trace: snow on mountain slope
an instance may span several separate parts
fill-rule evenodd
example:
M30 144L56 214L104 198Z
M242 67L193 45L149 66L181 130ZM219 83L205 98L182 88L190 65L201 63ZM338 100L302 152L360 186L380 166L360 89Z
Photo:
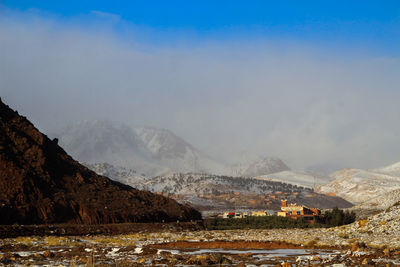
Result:
M283 172L279 172L266 175L258 176L257 179L267 180L272 181L278 181L292 184L305 187L312 188L315 186L313 185L319 185L324 184L330 181L330 177L305 172L293 171L281 171Z
M135 170L129 169L122 167L118 166L114 166L110 164L106 163L98 163L92 164L84 163L84 165L95 172L100 175L105 176L111 179L128 185L133 184L137 185L144 184L144 182L147 178L138 174Z
M201 194L207 194L217 190L220 192L233 192L231 191L246 193L251 192L257 194L263 194L272 192L273 189L267 181L261 181L254 179L248 179L241 177L233 177L194 173L189 173L185 174L179 173L173 173L163 176L155 177L145 182L145 186L144 189L154 192L161 191L171 194L190 194L194 195Z
M110 164L136 170L139 174L143 174L149 177L159 175L173 171L187 172L192 171L202 172L219 173L224 169L223 165L209 158L191 145L168 130L147 127L133 128L119 123L106 121L85 121L68 127L53 136L59 138L59 142L62 147L73 156L80 161L90 163L106 162Z
M389 192L400 188L400 177L358 169L344 169L331 174L331 178L334 180L325 185L319 186L316 189L317 192L324 193L333 193L353 203L361 203Z
M400 176L400 162L398 162L381 168L377 168L370 171L381 173L387 174L395 176Z
M251 177L255 177L283 171L290 170L290 169L281 159L274 157L266 157L250 164L243 164L243 163L232 166L232 175L237 176Z
M113 165L126 167L147 175L159 171L163 167L151 160L152 156L146 147L131 128L125 125L119 123L106 121L84 121L77 124L71 125L54 135L59 138L59 142L62 147L75 158L82 162L92 163L105 162Z
M215 204L210 206L220 205L223 202L235 203L239 206L249 206L260 205L264 207L271 205L270 207L278 208L280 205L280 198L290 199L290 201L321 208L346 207L353 206L342 198L323 195L314 193L311 188L298 187L298 186L281 182L262 180L245 177L237 177L192 173L183 174L181 173L172 173L167 175L155 177L145 181L142 188L134 184L131 186L150 191L166 193L180 199L184 199L195 206L199 205L200 199L205 199ZM230 204L225 203L222 207L228 207ZM250 203L256 199L255 203ZM192 196L188 199L186 196Z
M168 166L172 172L197 172L220 173L226 168L223 164L219 163L205 155L190 144L167 129L161 129L150 127L135 127L134 130L137 135L142 141L151 153L153 158L159 161L163 165Z
M373 198L360 204L356 206L352 207L352 209L369 209L380 210L384 210L390 207L399 202L400 202L400 189L395 189L397 190L394 190L379 196L375 198Z

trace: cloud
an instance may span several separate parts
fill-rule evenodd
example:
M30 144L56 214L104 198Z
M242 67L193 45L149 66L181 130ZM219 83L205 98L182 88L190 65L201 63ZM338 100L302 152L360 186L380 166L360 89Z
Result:
M335 52L310 44L299 45L296 41L252 40L237 42L205 42L163 46L148 45L140 41L141 32L133 29L135 36L128 40L109 32L101 32L78 25L65 25L55 20L38 17L20 19L14 16L2 16L0 20L0 95L10 105L33 120L42 130L49 131L59 126L87 119L109 119L137 125L151 125L170 129L210 155L231 162L267 155L280 157L293 168L302 169L310 168L328 170L341 167L371 168L400 160L398 136L400 136L400 95L398 75L400 71L400 59L395 57L382 57L371 54L360 55L351 50Z
M122 20L121 19L120 15L107 12L104 12L96 10L92 10L90 13L95 15L99 17L104 19L108 19L114 21L114 22L118 21Z

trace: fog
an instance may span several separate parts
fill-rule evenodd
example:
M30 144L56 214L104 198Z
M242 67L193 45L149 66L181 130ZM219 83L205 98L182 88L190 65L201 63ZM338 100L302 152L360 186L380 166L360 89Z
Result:
M3 101L30 119L44 132L50 132L64 125L84 120L102 119L118 121L131 125L147 125L169 129L212 157L228 162L235 162L265 156L281 157L291 168L330 171L344 167L371 168L400 161L400 89L399 84L400 62L399 58L370 51L362 52L355 46L337 48L332 45L315 44L304 41L257 38L246 40L205 40L178 38L173 34L155 38L157 31L126 25L123 35L112 28L118 17L112 17L112 21L93 21L82 27L88 18L68 22L33 12L15 14L11 12L0 14L0 95Z

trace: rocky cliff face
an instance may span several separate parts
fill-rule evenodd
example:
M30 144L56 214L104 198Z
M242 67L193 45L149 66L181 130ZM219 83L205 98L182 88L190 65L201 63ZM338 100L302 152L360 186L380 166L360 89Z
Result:
M6 105L0 100L0 224L15 224L79 223L90 224L134 222L173 221L179 220L183 221L202 218L200 213L190 207L182 205L171 199L156 195L146 191L140 191L97 174L83 166L73 159L57 144L57 140L51 140L35 128L26 118L21 116Z

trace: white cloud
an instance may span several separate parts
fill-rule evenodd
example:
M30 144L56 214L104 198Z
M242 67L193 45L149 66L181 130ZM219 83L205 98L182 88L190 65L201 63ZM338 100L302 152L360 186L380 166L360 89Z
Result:
M98 32L80 27L61 24L56 21L39 18L20 20L11 16L0 18L0 93L4 100L30 118L44 130L63 124L86 119L112 119L134 124L144 124L168 128L213 156L232 161L240 160L246 155L264 155L279 156L294 168L362 167L371 168L400 160L400 123L400 95L398 75L400 71L400 60L396 58L378 57L371 55L352 57L352 50L342 54L330 52L312 45L299 45L294 42L260 42L256 44L251 41L233 44L228 42L200 43L185 46L147 47L139 42L127 42L110 33Z
M120 21L121 19L120 15L112 13L95 10L92 10L91 13L101 18L113 20L111 21Z

